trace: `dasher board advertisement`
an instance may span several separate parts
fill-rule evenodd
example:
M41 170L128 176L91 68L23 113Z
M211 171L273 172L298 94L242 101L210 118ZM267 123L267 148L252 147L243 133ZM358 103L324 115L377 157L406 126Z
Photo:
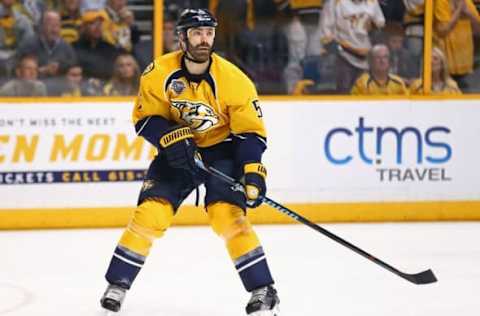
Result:
M302 203L306 204L355 202L480 201L478 150L480 102L473 100L389 100L373 101L267 101L259 103L268 132L268 148L264 155L264 162L268 170L268 195L284 203ZM78 102L74 103L17 103L0 105L0 209L135 206L145 171L155 154L153 147L141 138L136 137L131 118L131 102ZM186 203L190 205L194 201L190 197Z

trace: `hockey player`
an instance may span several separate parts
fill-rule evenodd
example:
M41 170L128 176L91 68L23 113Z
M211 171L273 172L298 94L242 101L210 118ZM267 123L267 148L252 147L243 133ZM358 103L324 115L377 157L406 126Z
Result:
M170 225L173 217L183 200L203 181L206 188L205 204L211 226L216 233L225 240L227 249L246 290L252 294L246 308L247 315L277 316L279 301L262 247L246 216L246 206L257 207L262 201L258 198L264 195L266 190L265 180L266 170L261 161L262 154L266 147L266 133L255 87L245 74L232 64L212 52L217 20L206 10L186 9L180 16L176 28L179 38L181 50L160 57L147 67L141 78L140 89L133 112L136 132L158 148L159 153L151 163L141 190L136 211L124 232L115 250L106 274L106 279L109 284L101 300L102 307L111 311L119 311L126 294L144 263L155 238L161 237ZM193 160L200 157L203 162L243 181L246 193L234 192L220 181L201 173Z

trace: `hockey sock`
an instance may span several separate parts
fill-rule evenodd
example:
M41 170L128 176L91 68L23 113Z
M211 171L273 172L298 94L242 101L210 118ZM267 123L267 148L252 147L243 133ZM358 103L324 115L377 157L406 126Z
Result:
M168 202L161 200L149 200L142 203L136 210L132 219L123 234L115 250L105 277L109 283L114 284L129 289L134 280L142 267L153 243L154 239L163 236L164 232L171 224L173 216L173 208Z
M264 252L257 237L244 213L244 211L237 206L222 202L217 202L208 206L208 214L210 219L210 223L214 231L225 240L227 249L234 263L246 290L248 291L274 283L268 267Z

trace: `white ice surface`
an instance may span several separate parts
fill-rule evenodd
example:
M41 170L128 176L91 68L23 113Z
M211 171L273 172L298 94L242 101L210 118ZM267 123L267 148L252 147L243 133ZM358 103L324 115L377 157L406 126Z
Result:
M413 274L431 267L439 279L437 284L419 286L411 284L303 225L255 226L262 241L280 295L282 316L480 316L480 222L467 223L424 223L350 224L320 225L403 271ZM0 315L31 316L99 316L104 314L99 307L99 299L106 285L103 276L114 248L122 230L118 229L80 230L0 231ZM244 306L249 297L243 288L220 240L206 227L172 227L165 237L157 241L144 267L127 297L123 309L117 316L237 316L244 315Z

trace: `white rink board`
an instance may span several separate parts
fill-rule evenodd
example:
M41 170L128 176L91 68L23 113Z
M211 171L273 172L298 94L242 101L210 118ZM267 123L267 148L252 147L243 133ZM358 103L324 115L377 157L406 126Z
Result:
M477 167L480 106L479 101L471 100L383 101L270 101L261 103L267 128L269 147L263 158L269 172L269 196L282 199L285 203L414 201L463 201L480 200L480 189L477 185L480 173ZM138 152L127 154L121 144L131 145L136 138L130 117L132 103L125 102L93 103L74 103L31 104L23 103L0 105L0 209L24 208L101 207L134 206L140 187L141 172L148 166L151 146L139 143ZM94 182L98 180L116 180L123 171L131 171L135 181L121 182ZM398 146L402 147L401 154L397 159ZM30 183L10 184L16 180ZM76 175L71 171L82 171ZM376 154L377 146L381 153Z

